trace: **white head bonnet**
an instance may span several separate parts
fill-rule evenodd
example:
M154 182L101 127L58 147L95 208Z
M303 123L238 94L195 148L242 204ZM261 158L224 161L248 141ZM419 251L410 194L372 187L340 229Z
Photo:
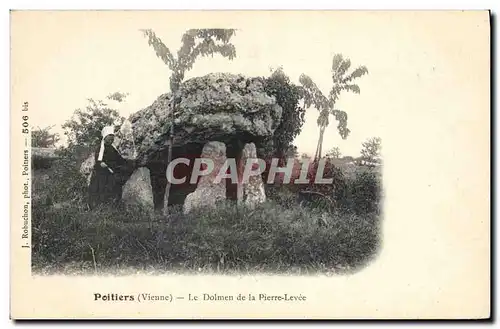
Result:
M102 161L104 150L104 138L109 135L114 135L114 127L112 126L106 126L102 129L101 133L102 137L101 141L100 150L98 158L98 161Z

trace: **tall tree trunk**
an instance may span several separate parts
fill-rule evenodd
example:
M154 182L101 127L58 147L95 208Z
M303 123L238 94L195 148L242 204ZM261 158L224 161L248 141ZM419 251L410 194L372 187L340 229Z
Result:
M318 139L318 141L314 157L314 160L317 160L318 159L318 155L320 147L321 139L321 130L320 128L320 133Z
M167 166L171 164L172 158L173 141L174 131L174 119L173 112L175 111L172 111L171 125L170 128L169 144L168 149ZM168 170L166 174L167 178L167 183L165 191L164 200L163 211L163 215L168 215L169 211L168 209L169 199L171 184L171 177L169 177L168 172ZM171 174L173 177L173 172ZM175 104L174 107L175 109Z
M174 140L174 125L175 113L177 106L177 101L175 95L177 91L184 76L184 71L179 71L177 65L173 68L171 68L173 72L170 78L170 88L172 96L173 105L170 117L171 121L168 151L167 164L167 170L172 160L172 152ZM168 176L168 173L166 173L167 181L164 198L163 214L168 215L169 211L168 207L169 199L171 184L171 177ZM173 177L173 169L171 174Z
M320 131L319 146L318 159L320 159L322 155L322 147L324 136L325 128L327 127L322 126L321 128L320 126Z
M183 76L178 76L174 73L170 79L170 87L173 98L173 104L171 113L170 117L171 121L169 137L169 141L167 161L167 170L172 160L172 154L174 134L174 122L175 116L174 114L177 107L177 103L175 98L175 94L179 87L180 81L182 81ZM168 172L166 172L167 182L164 198L163 214L168 216L169 211L168 206L169 202L169 198L171 186L171 177L169 177ZM173 169L171 174L173 177Z

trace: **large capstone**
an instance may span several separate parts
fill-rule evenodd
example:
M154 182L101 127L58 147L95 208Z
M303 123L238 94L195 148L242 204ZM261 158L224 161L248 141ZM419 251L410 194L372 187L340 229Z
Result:
M168 148L169 130L172 120L172 110L174 106L174 134L173 147L178 148L191 143L203 145L209 141L217 141L228 143L236 138L245 143L256 142L271 137L280 123L282 111L274 96L267 94L264 89L264 79L259 77L251 78L240 75L224 73L214 73L201 77L197 77L185 81L174 95L169 93L161 95L152 105L130 116L138 157L142 166L158 160L157 153L163 153ZM161 157L160 161L167 161L166 157Z
M187 195L191 194L189 202L197 205L197 201L192 202L199 184L191 182L194 160L200 157L203 148L210 142L219 142L220 149L224 146L224 156L235 158L238 164L238 171L242 169L239 161L245 144L252 143L258 144L272 138L281 121L282 111L274 96L265 92L265 79L260 77L247 77L239 74L213 73L205 76L192 78L183 82L175 93L166 93L160 96L149 106L131 115L122 127L116 127L116 137L115 144L118 150L127 159L137 159L136 164L147 169L138 171L133 175L125 178L131 180L125 186L127 203L132 203L130 197L137 189L143 197L137 202L150 205L151 195L144 190L151 186L155 209L162 208L167 181L166 172L168 161L169 133L171 124L174 123L174 137L172 145L172 160L183 157L189 159L189 165L180 164L175 167L174 176L178 178L187 178L184 184L172 184L170 190L168 204L185 204ZM240 184L223 179L218 188L226 184L225 193L217 190L216 195L223 195L227 198L242 201L244 187ZM93 152L79 169L89 181L95 160ZM254 200L253 194L247 189L248 200ZM150 176L149 182L145 177L149 170Z

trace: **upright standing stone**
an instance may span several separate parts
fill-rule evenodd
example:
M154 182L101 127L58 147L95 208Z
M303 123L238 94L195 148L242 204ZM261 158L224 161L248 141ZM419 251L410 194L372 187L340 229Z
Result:
M263 180L261 175L255 175L248 178L246 182L243 182L242 187L242 195L244 203L249 207L253 207L258 204L265 202L266 198ZM242 153L241 162L245 169L248 161L252 162L254 167L258 165L256 148L254 143L247 143L244 148Z
M204 207L214 207L218 201L225 200L226 198L226 184L225 179L221 179L220 182L216 182L216 178L222 166L224 166L226 159L226 148L224 143L212 141L206 144L203 148L201 158L206 158L212 160L214 164L213 170L207 175L201 177L195 191L187 195L184 204L184 213L190 212L193 208Z
M132 205L141 205L144 209L152 211L154 210L154 202L149 169L145 167L140 167L135 170L131 176L127 181L123 187L122 199L125 204Z
M82 173L85 177L87 181L87 185L91 184L90 183L92 173L95 163L95 157L94 153L93 153L89 155L87 159L83 161L80 167L80 173Z
M142 206L144 210L153 211L154 209L154 201L150 175L150 170L146 167L139 167L134 170L132 174L124 184L122 192L122 201L128 205L137 205ZM117 137L119 140L119 144L117 145L117 149L125 160L135 160L137 155L131 123L126 119L117 133Z

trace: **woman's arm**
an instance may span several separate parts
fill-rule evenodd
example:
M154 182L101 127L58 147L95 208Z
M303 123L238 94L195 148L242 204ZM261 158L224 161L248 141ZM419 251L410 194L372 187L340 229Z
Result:
M127 166L127 162L116 149L112 146L107 146L104 155L103 160L106 164L108 168L109 168L115 172L119 172Z

